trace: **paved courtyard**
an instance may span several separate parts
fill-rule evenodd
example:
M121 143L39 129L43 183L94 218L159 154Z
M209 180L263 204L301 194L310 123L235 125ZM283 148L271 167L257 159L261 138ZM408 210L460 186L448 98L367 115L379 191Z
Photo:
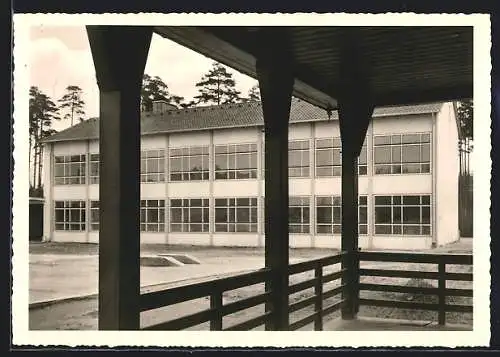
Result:
M59 251L60 247L53 245L45 248L38 246L30 249L35 252L30 253L30 267L29 298L30 304L50 300L69 298L79 296L97 294L98 290L98 256L97 247L88 247L75 245L68 249L71 253L66 253ZM143 253L148 254L171 252L185 252L200 260L201 264L192 264L176 267L141 267L141 288L159 284L169 284L189 281L206 277L215 277L222 275L258 269L264 267L264 251L259 249L215 248L202 249L186 247L182 248L173 247L169 250L163 246L147 246L143 248ZM331 253L326 250L308 250L291 253L291 262L313 258ZM78 250L81 254L75 254ZM57 253L46 253L52 251Z
M51 300L87 296L80 300L69 299L44 308L35 308L30 311L30 329L56 330L63 329L97 329L98 255L97 245L75 244L32 244L30 248L30 304ZM264 249L143 246L141 254L185 253L197 258L202 264L176 267L141 267L141 286L143 291L164 287L171 287L260 268L264 266ZM361 307L360 315L373 318L390 318L429 321L435 319L434 312L424 312L417 314L413 311L405 312L398 309ZM147 325L159 319L164 321L178 315L207 308L208 300L200 299L190 302L187 306L176 305L162 312L144 313L141 318L142 324ZM291 263L333 254L332 250L295 249L290 251L290 259ZM431 250L435 252L471 253L471 240L463 240L452 245ZM450 318L450 322L472 325L472 314L454 314ZM360 326L337 326L338 312L325 319L326 326L336 326L335 328L356 330ZM403 267L400 263L382 263L387 269L411 269L420 270L420 266L407 264ZM226 297L228 300L247 298L256 292L255 287ZM237 313L227 322L236 322L248 316ZM378 266L379 262L363 262L362 267ZM370 283L383 283L384 278L372 277ZM254 308L252 313L258 314L261 307ZM300 315L312 312L305 309L300 311ZM375 291L369 298L377 298ZM297 300L305 296L296 296ZM400 281L403 286L407 281ZM377 323L372 326L383 326ZM208 327L198 326L197 329Z

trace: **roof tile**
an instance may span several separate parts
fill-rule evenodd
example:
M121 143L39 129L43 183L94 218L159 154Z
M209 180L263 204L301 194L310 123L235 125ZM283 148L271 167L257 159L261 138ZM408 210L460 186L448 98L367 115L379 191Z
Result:
M163 114L155 114L147 113L142 115L141 122L141 135L148 135L161 133L193 131L241 127L263 126L263 120L261 103L256 101L252 102L201 107L168 111ZM98 118L92 118L48 137L44 142L52 142L93 139L97 139L99 135L99 123ZM326 111L299 99L293 98L290 113L290 123L296 123L314 121L329 121ZM442 103L435 103L407 106L398 106L375 108L373 117L393 116L435 113L440 110ZM338 114L335 110L331 115L332 120L338 120Z

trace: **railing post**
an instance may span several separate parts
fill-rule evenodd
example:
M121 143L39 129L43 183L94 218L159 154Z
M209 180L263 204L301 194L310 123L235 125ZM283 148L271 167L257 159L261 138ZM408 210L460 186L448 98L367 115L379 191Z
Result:
M222 329L222 320L223 318L221 312L222 307L223 303L222 302L222 291L217 290L213 292L210 296L210 309L214 310L214 314L210 322L210 330L213 331L221 331Z
M316 299L315 306L316 318L314 323L314 327L315 331L322 331L323 329L323 278L323 266L319 262L315 269L315 277L316 281L314 291L315 289L315 295Z
M440 261L438 265L439 278L438 282L439 298L438 325L445 325L446 321L446 262Z

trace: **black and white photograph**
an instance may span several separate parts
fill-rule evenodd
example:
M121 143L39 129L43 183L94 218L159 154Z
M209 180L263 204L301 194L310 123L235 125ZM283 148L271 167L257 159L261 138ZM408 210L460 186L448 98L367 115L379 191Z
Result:
M479 14L234 14L14 14L14 91L13 286L12 307L13 343L35 345L242 347L487 346L490 336L490 50L490 16Z

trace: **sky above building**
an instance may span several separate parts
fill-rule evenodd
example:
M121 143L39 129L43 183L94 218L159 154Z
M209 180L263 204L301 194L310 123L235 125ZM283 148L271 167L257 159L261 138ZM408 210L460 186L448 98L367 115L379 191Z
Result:
M33 26L30 33L30 85L36 86L55 101L65 93L65 88L69 85L76 85L82 88L84 95L86 117L93 117L98 116L99 108L99 91L97 85L92 57L86 31L84 26ZM153 34L145 70L148 75L161 77L168 86L172 94L183 96L187 102L192 99L197 93L195 85L212 66L213 60L175 43L158 35ZM246 96L249 90L257 81L230 68L228 68L236 82L236 88ZM55 130L62 130L70 125L68 121L63 120L54 124Z

